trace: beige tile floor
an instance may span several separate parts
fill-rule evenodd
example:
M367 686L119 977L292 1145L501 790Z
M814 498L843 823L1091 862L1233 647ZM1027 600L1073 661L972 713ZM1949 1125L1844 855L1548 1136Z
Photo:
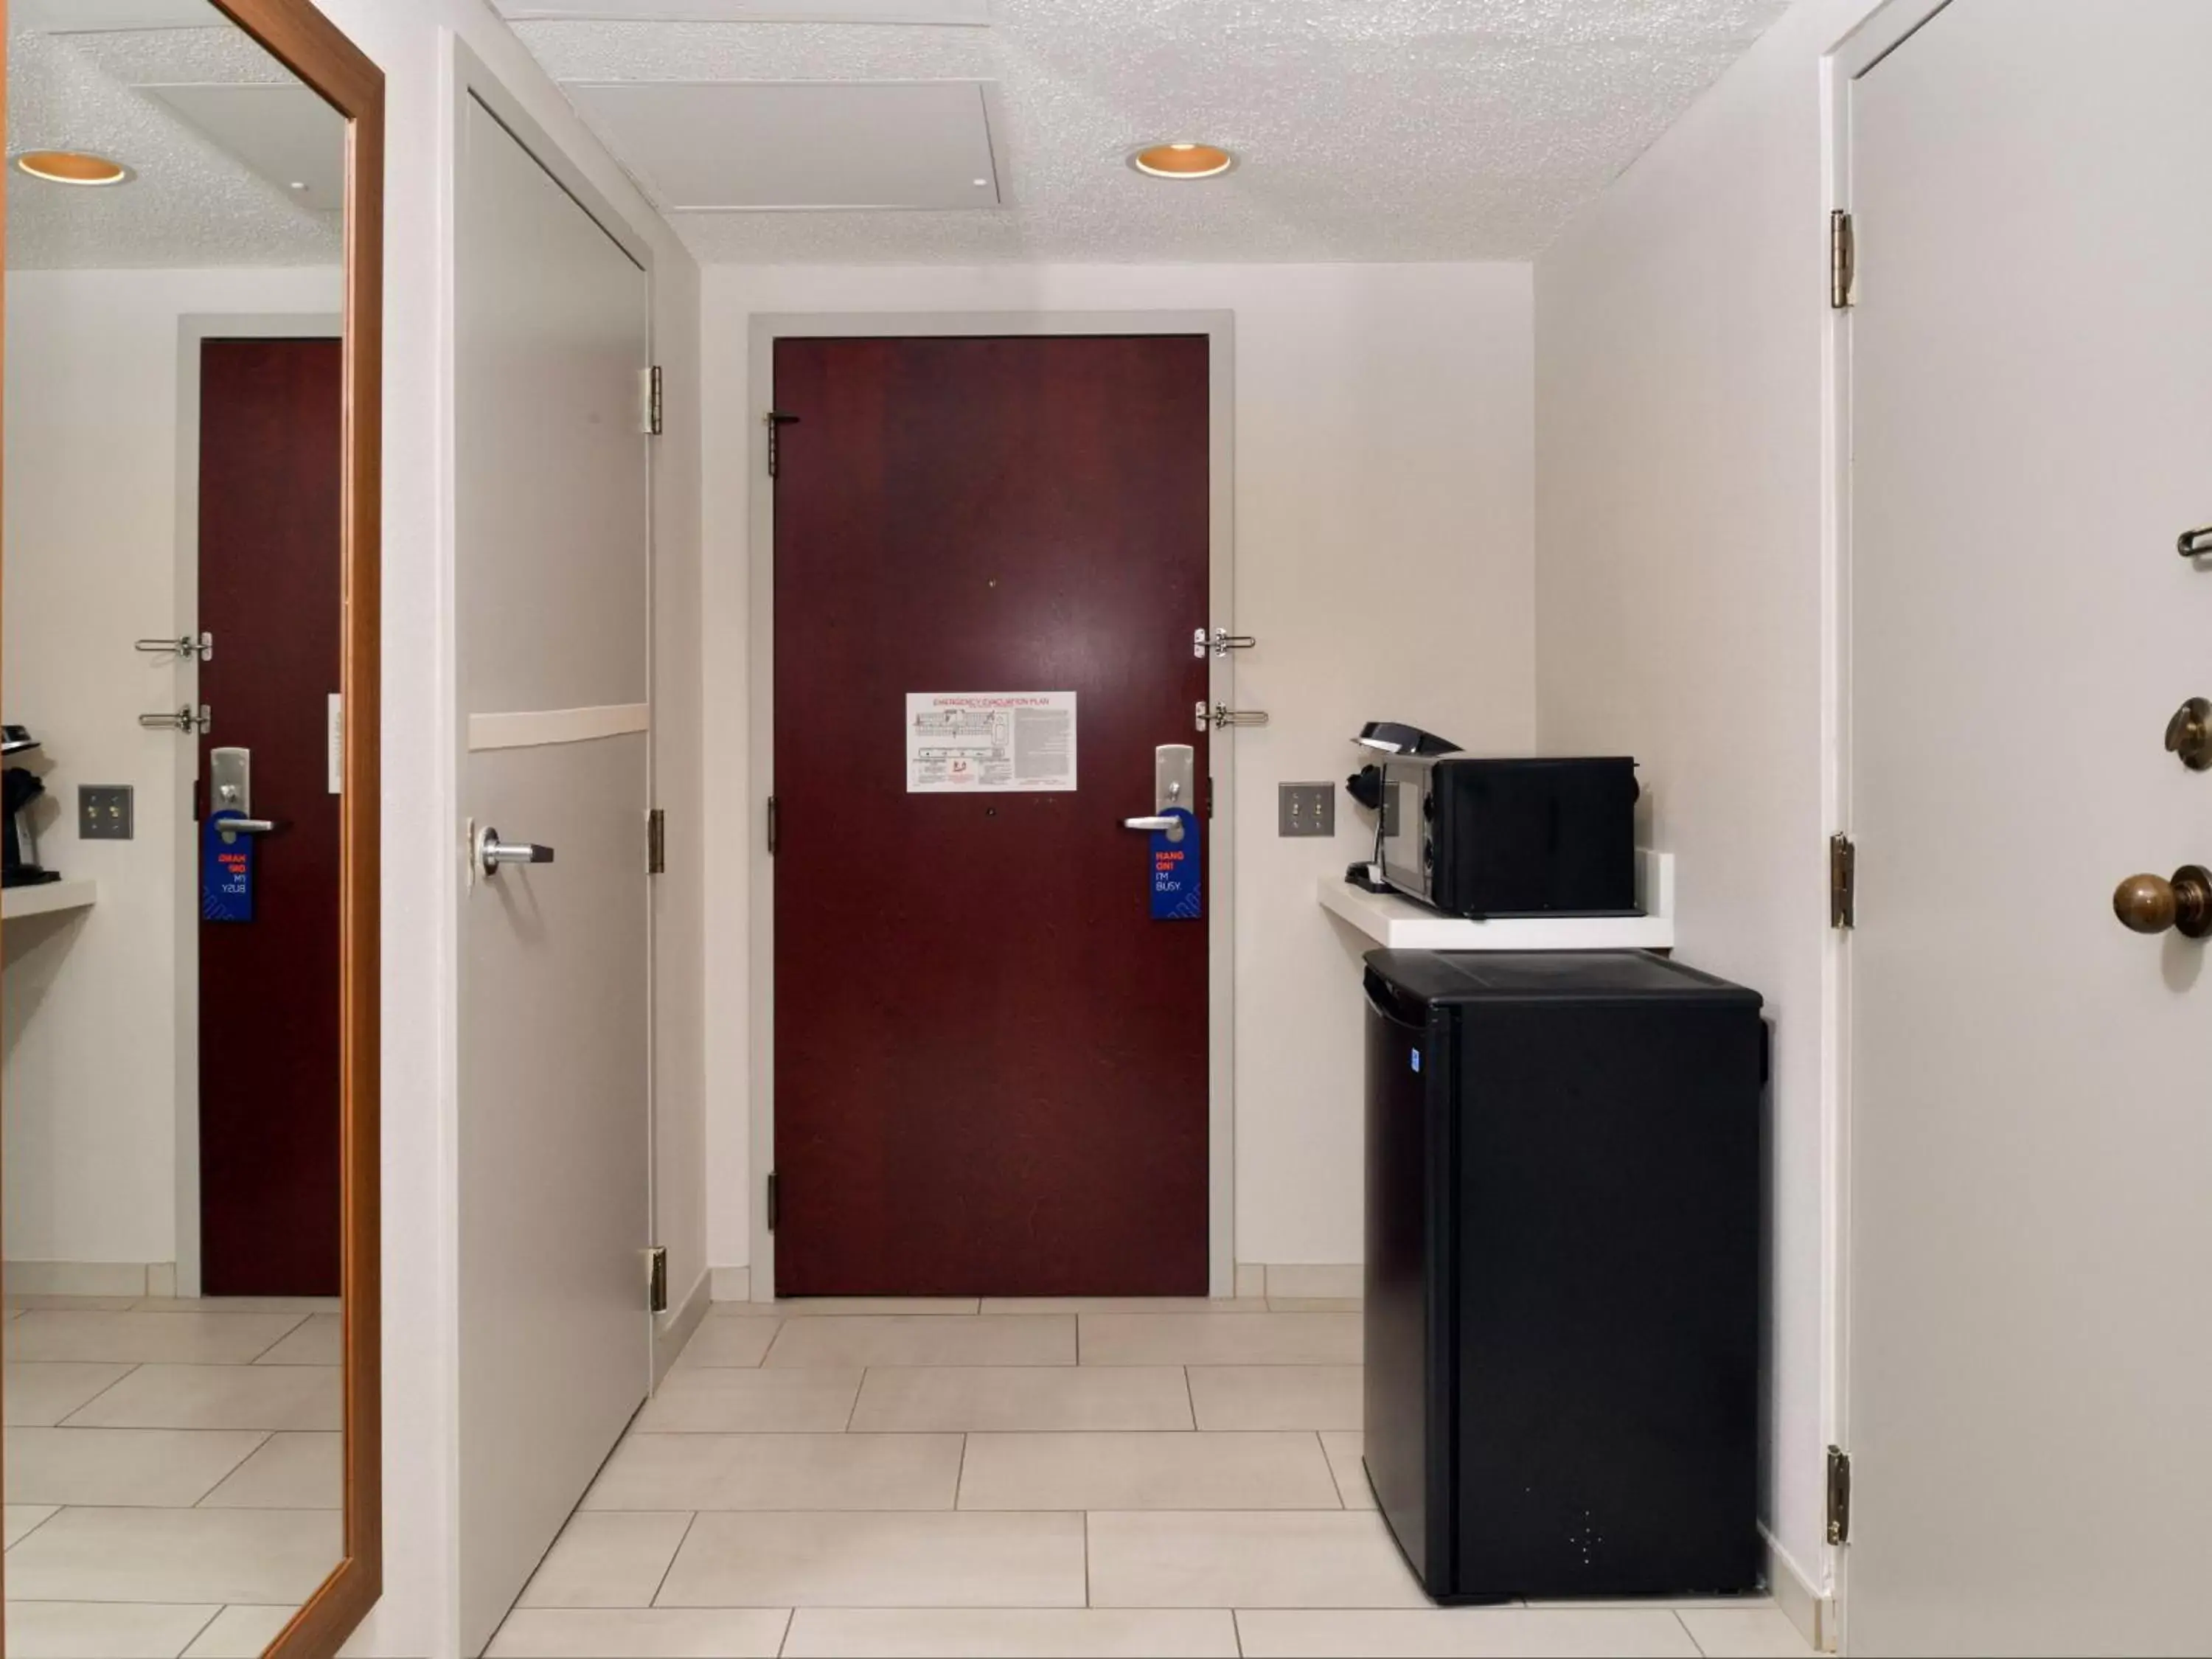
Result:
M319 1299L157 1300L19 1297L8 1299L4 1334L6 1650L12 1659L81 1655L206 1659L258 1654L340 1558L340 1398L336 1303Z
M1794 1655L1808 1651L1784 1617L1766 1600L1437 1610L1425 1600L1375 1513L1361 1467L1358 1304L1301 1296L1295 1303L952 1299L718 1306L617 1448L493 1643L492 1656L881 1656Z

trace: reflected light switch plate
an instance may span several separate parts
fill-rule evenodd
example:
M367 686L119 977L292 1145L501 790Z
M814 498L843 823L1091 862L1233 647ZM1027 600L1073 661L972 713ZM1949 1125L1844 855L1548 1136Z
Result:
M77 831L80 841L130 841L135 837L134 787L128 786L80 786L77 792Z
M1335 786L1328 782L1301 782L1279 784L1279 837L1332 837L1334 832L1334 811Z

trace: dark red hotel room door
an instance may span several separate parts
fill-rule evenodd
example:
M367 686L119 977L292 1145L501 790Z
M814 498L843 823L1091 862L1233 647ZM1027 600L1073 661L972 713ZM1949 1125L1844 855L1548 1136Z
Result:
M340 1290L339 799L328 788L329 697L340 688L341 604L342 356L336 338L206 340L202 355L198 626L214 635L215 652L200 670L200 698L212 709L213 728L199 739L203 796L216 748L249 750L252 815L281 826L256 842L252 921L199 922L200 1163L203 1293L216 1295L337 1295Z
M1155 748L1193 744L1202 811L1209 750L1192 716L1208 684L1190 641L1209 622L1208 340L1187 337L783 339L775 353L781 475L775 484L775 1127L778 1294L1204 1294L1207 1291L1208 953L1204 921L1152 920L1150 837L1121 821L1155 810ZM1047 792L909 793L908 697L913 694L1074 693L1075 787Z

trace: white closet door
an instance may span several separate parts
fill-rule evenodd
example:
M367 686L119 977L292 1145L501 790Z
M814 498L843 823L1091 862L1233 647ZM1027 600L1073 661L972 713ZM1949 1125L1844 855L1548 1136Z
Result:
M2176 556L2179 532L2212 520L2212 151L2204 121L2212 7L2198 0L1956 0L1853 85L1850 106L1859 276L1853 336L1853 824L1859 853L1853 992L1849 1427L1856 1484L1844 1632L1853 1654L2202 1651L2205 1548L2212 1522L2212 964L2203 945L2124 931L2112 908L2123 877L2212 862L2212 775L2186 771L2161 745L2168 719L2188 696L2212 695L2212 569Z
M465 118L459 202L458 567L460 699L468 720L461 794L474 830L551 848L554 861L475 870L462 912L459 1122L462 1638L470 1653L486 1643L649 1388L649 1335L642 1252L648 1244L649 979L645 829L648 783L649 473L639 392L649 351L647 276L487 111L471 100Z

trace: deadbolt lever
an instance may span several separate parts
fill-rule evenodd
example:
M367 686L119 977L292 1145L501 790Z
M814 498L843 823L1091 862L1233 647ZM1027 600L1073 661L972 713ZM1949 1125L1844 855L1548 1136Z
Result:
M2166 731L2164 746L2168 752L2177 755L2186 767L2199 771L2212 769L2212 701L2195 696L2184 704L2172 717Z
M2114 912L2129 930L2150 936L2174 929L2185 937L2200 940L2212 935L2212 871L2191 864L2176 871L2170 880L2149 873L2133 876L2121 883L2114 894Z

